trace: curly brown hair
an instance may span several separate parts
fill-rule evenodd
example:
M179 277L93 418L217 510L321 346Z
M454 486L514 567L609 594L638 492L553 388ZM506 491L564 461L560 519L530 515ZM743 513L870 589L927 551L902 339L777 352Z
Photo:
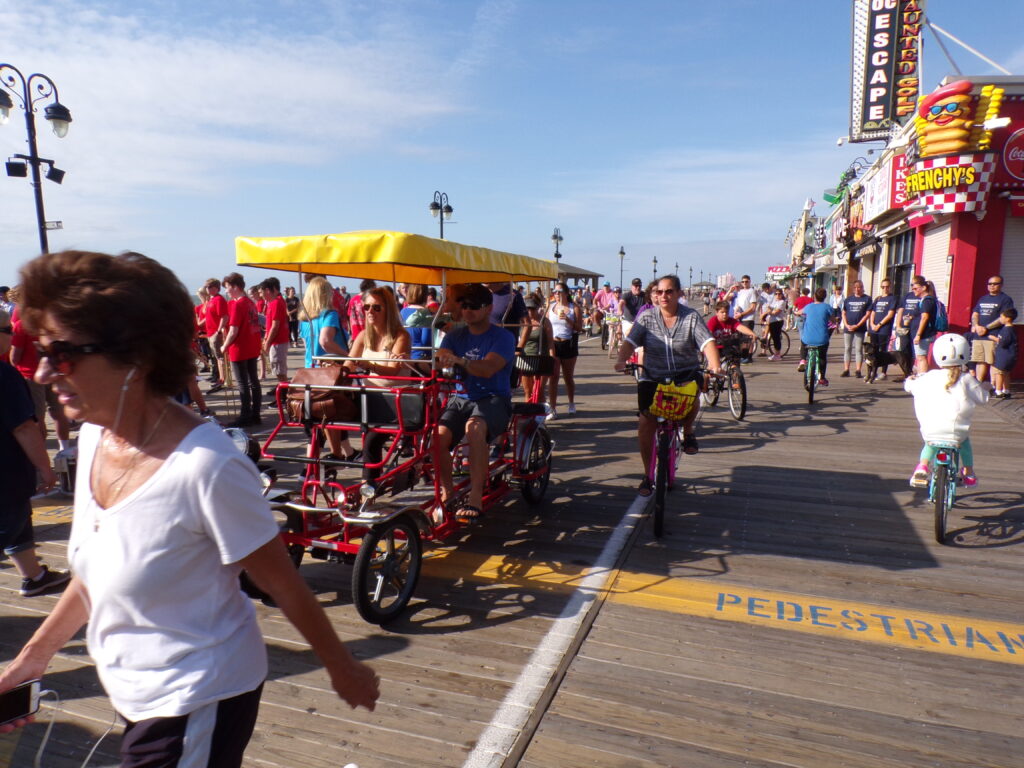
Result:
M46 326L48 319L102 347L102 354L115 363L137 366L146 372L146 383L155 393L173 396L184 390L196 370L192 350L195 323L193 305L186 288L171 271L154 260L139 253L127 252L117 256L95 252L66 251L40 255L20 269L24 321L33 333L47 333L55 330Z

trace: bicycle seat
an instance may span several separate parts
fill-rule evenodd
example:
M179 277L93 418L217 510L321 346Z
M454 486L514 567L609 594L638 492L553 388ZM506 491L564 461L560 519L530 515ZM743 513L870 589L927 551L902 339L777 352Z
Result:
M512 410L513 415L528 416L533 416L544 415L546 412L543 403L531 403L526 402L522 403L513 403Z

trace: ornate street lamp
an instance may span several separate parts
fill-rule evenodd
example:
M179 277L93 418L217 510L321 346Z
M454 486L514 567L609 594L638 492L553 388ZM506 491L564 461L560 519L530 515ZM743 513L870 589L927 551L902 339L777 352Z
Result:
M453 208L449 203L447 194L439 191L435 191L433 199L429 206L430 213L434 217L439 218L440 230L440 239L444 239L444 222L447 218L449 221L453 213Z
M44 116L51 124L54 134L59 138L65 137L72 119L70 110L59 102L57 87L48 76L35 72L26 78L20 70L10 64L0 63L0 125L6 124L10 116L10 110L16 106L10 94L16 97L25 116L29 155L15 154L5 163L8 176L23 177L27 175L27 166L31 167L40 246L42 253L48 252L48 241L39 167L44 164L48 165L47 179L59 184L63 181L65 172L54 165L54 161L39 157L37 149L35 119L36 103L52 95L54 101L44 108Z
M564 239L561 235L559 227L555 227L552 234L551 239L554 245L555 250L554 253L554 258L556 261L556 265L560 263L562 255L559 250L560 245Z
M654 279L657 280L657 267L658 261L655 255L652 260L653 274Z
M624 247L620 245L620 250L618 254L620 261L620 276L619 285L624 291L623 280L623 269L625 254Z

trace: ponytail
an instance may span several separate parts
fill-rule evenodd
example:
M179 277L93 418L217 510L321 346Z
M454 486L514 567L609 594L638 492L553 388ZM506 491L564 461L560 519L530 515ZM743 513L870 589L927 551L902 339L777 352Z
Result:
M963 366L953 366L948 369L948 379L945 388L947 392L957 383L963 373Z

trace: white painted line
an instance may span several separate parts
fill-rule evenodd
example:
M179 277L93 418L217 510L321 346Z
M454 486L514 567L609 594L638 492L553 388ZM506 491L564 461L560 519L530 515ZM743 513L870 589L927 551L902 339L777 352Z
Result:
M600 594L613 574L614 566L633 529L643 517L643 512L650 498L637 496L613 532L590 571L571 596L565 608L539 644L464 763L462 768L494 768L504 761L574 639L591 604Z

